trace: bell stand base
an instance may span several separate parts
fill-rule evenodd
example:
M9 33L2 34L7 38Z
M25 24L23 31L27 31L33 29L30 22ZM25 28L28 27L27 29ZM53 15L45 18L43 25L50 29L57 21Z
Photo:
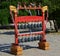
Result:
M24 49L17 44L13 43L11 47L11 54L18 55L22 55L23 52L21 51Z
M38 48L44 50L49 50L49 43L46 41L42 41L37 44L39 45Z

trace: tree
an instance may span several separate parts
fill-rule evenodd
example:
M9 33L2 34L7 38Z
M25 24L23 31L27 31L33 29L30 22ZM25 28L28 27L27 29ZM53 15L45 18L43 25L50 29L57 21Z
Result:
M7 12L9 12L9 7L10 5L14 5L17 6L17 4L18 2L25 2L29 4L29 2L37 2L37 3L41 3L42 6L45 6L46 5L48 6L48 10L49 10L49 19L54 19L57 20L58 25L60 25L60 13L59 12L60 12L60 0L0 0L0 11L3 11L3 13L2 12L0 12L0 23L3 22L5 20L4 18L6 18L6 22L8 22L8 20L9 18L8 17L9 17L9 13L7 14ZM23 14L21 12L23 11L20 11L21 15ZM4 20L2 20L2 17ZM26 14L25 12L24 14ZM6 15L5 17L4 15ZM5 24L4 22L3 24ZM34 13L34 12L33 12ZM1 20L2 20L2 21Z

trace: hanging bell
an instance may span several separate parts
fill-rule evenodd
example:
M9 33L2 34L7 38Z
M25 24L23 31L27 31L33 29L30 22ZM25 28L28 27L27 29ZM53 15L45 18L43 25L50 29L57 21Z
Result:
M28 24L27 27L30 28L31 28L31 24Z
M24 24L21 24L21 29L24 29Z
M21 24L18 24L18 29L21 29Z
M28 36L28 42L30 42L30 38Z
M35 23L34 26L34 28L37 28L37 23Z
M37 28L41 27L40 26L39 22L38 24L37 22Z
M25 36L25 42L28 42L28 40Z
M22 23L20 26L21 30L22 28Z
M37 38L37 40L40 40L40 35L38 35Z
M26 29L26 24L24 24L24 29Z
M31 41L34 41L34 37L31 37Z
M34 37L34 41L38 40L37 39L37 37Z
M22 38L18 40L19 43L23 42L22 39Z

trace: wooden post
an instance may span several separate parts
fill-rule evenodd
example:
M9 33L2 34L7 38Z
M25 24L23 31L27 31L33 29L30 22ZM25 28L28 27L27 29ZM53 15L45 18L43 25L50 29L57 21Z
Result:
M14 13L15 13L14 16L13 21L14 19L15 31L15 44L14 42L11 46L11 53L15 55L20 55L24 52L22 52L23 48L20 47L18 41L18 37L17 33L18 35L17 24L16 20L17 14L16 10Z
M45 20L44 17L45 19L44 14L44 12L42 12L43 16L43 20L44 19L42 22L42 30L43 32L42 37L39 43L38 44L40 49L47 50L49 49L49 44L46 40L46 34L45 36L46 32L45 34L46 26L44 21Z

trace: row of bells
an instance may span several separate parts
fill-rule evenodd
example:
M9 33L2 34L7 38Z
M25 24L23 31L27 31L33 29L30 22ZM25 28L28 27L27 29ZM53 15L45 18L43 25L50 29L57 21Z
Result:
M22 37L20 40L19 38L19 43L25 42L29 42L34 41L41 40L42 36L40 35L36 36L32 37L33 36L27 37Z
M42 26L42 24L40 23L32 23L26 24L28 23L22 23L24 24L19 24L18 27L19 29L23 29L32 28L41 28Z

